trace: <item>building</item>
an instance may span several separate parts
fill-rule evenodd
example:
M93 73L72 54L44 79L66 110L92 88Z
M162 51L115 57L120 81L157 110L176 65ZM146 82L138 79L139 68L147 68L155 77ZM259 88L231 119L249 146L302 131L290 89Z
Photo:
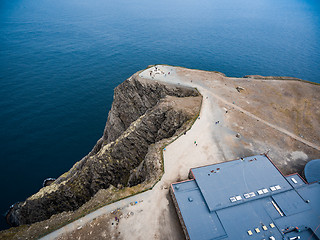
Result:
M183 229L187 239L198 240L210 239L215 240L227 239L234 240L246 239L259 240L297 239L314 240L320 238L320 186L319 182L308 184L297 174L284 176L265 154L227 162L190 169L191 180L171 184L170 192Z

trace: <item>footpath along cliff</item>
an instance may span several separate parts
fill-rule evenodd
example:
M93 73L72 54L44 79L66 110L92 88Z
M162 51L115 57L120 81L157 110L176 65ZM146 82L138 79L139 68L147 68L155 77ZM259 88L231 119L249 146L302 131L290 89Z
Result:
M135 74L114 89L114 99L111 110L109 113L103 136L88 155L74 165L71 170L61 176L49 186L45 187L24 201L14 205L7 216L7 221L13 226L38 222L50 218L52 215L66 211L74 211L88 201L101 189L115 188L121 189L142 184L141 189L151 187L162 174L162 163L160 150L164 143L180 133L190 125L199 112L202 98L196 89L144 80L140 78Z
M185 239L169 196L168 187L171 183L188 179L189 168L266 153L285 175L297 172L302 175L305 164L310 160L320 158L320 85L289 77L277 77L250 75L240 78L228 77L221 73L189 69L157 64L135 74L117 87L114 92L114 99L103 135L90 153L50 185L12 208L7 216L8 221L16 227L0 232L0 239L37 239L106 204L151 188L147 193L133 196L140 202L136 206L129 205L119 210L115 216L112 212L95 211L102 214L88 223L82 222L82 218L63 228L58 240L79 239L99 239L103 237L107 239ZM113 210L117 209L116 204L107 205ZM70 225L77 227L70 231ZM167 150L162 152L164 145Z

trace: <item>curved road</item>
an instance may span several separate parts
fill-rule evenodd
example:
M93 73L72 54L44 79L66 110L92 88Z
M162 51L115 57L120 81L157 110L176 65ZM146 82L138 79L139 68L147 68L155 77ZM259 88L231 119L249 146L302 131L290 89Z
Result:
M95 218L108 213L118 208L122 208L128 206L132 202L138 201L152 197L152 194L158 189L153 189L119 201L105 206L75 221L49 234L42 238L40 238L44 240L55 239L62 235L75 230L89 222ZM139 74L140 77L152 80L184 85L190 87L197 87L201 93L208 93L207 90L211 88L203 83L195 83L195 80L193 83L185 82L183 80L176 76L174 67L164 66L160 66L167 74L155 74L151 77L150 71L154 71L154 68L150 68L144 71ZM264 120L240 107L234 104L227 101L226 100L210 91L210 95L219 101L245 114L250 117L260 121L266 125L303 143L315 149L320 151L320 147L280 127L270 123ZM163 180L162 180L156 185L159 185Z

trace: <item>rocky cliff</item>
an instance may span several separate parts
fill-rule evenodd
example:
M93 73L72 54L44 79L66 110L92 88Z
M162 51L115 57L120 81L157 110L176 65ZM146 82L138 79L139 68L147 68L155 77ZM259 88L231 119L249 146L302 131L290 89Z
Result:
M114 92L114 100L107 121L103 136L88 155L74 165L71 170L61 176L49 186L43 188L38 192L24 201L17 204L12 208L7 216L8 222L13 226L37 222L50 218L52 215L66 211L73 211L77 209L93 197L101 189L106 189L113 186L119 189L143 183L153 184L160 177L162 170L162 163L159 154L159 143L165 139L169 139L180 133L196 116L200 109L202 97L196 89L166 84L139 78L138 74L135 74L117 87Z
M173 182L186 179L190 168L263 153L267 153L277 167L286 175L296 172L301 173L306 163L312 159L320 159L320 85L289 77L270 77L249 75L244 78L233 78L217 72L211 72L164 65L158 65L137 73L115 89L114 100L103 135L91 152L74 166L71 170L60 177L51 185L42 189L24 202L15 205L8 215L8 220L13 224L20 226L0 232L0 239L37 239L106 204L145 190L157 183L142 199L138 194L137 199L144 201L133 210L131 204L118 211L120 216L106 213L86 224L79 220L80 228L70 233L63 232L58 239L76 239L85 236L98 240L103 236L109 239L138 239L142 238L183 239L184 237L172 204L168 200L168 186ZM114 218L124 215L125 219L114 226ZM164 156L161 149L167 145ZM20 225L37 221L30 225ZM177 139L173 144L166 145ZM163 162L167 163L164 170Z

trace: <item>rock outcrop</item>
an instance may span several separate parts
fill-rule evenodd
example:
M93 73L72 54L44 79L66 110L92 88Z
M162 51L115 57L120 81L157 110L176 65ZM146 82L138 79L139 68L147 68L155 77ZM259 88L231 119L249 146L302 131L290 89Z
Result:
M138 212L116 226L111 225L115 215L110 213L100 219L94 228L91 223L58 239L69 239L87 235L99 239L102 235L108 238L119 238L153 238L157 236L164 239L183 239L183 234L176 225L178 219L172 213L174 205L167 201L168 185L173 182L186 179L190 168L263 153L267 153L283 174L301 173L306 163L312 159L319 159L320 133L320 105L319 84L311 84L299 79L284 77L247 76L243 78L227 77L221 73L158 65L168 75L151 75L152 68L134 75L116 88L113 103L103 135L91 152L69 171L25 201L14 206L8 215L9 222L20 226L0 232L0 239L38 239L52 231L107 204L140 192L151 187L158 182L155 188L143 197L144 203L139 206ZM161 149L176 139L192 126L197 118L197 122L190 131L167 149L164 160ZM198 88L204 98L195 89L181 86L192 86ZM163 160L166 162L165 172L163 176ZM40 221L30 225L21 224ZM201 107L201 118L197 116ZM177 85L165 84L175 82ZM169 76L169 71L175 73ZM133 211L130 205L127 209ZM194 144L195 139L198 145Z
M13 226L29 224L47 219L53 215L65 211L73 211L77 209L89 200L101 189L106 189L112 186L119 188L136 185L145 182L154 183L162 173L162 162L158 158L154 158L152 153L163 139L171 138L180 133L187 123L193 120L199 111L202 97L196 89L160 83L139 78L138 74L135 74L117 87L114 92L114 100L107 121L103 136L88 155L74 165L71 170L61 176L49 186L43 188L38 192L24 201L17 204L12 208L7 216L8 222Z

